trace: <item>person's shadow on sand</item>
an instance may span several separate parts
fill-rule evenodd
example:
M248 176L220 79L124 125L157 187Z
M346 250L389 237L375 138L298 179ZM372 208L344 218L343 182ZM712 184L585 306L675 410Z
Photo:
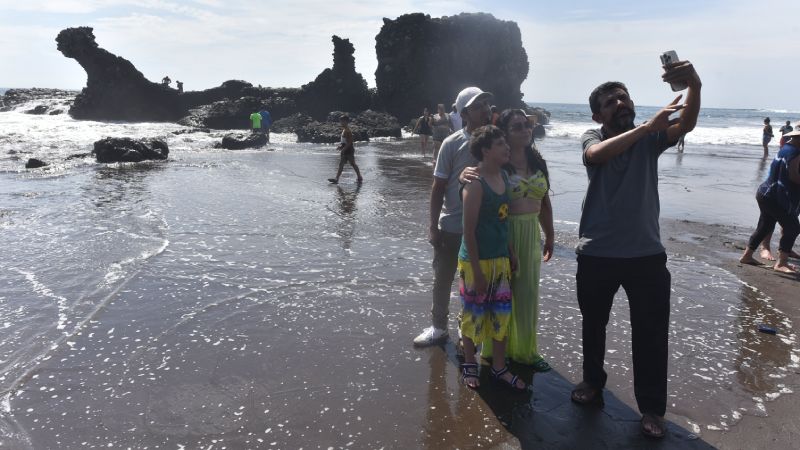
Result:
M533 374L531 367L510 363L511 370L531 386L528 392L518 394L488 378L488 366L481 367L480 388L474 391L489 407L505 429L517 438L522 449L627 449L650 448L712 449L711 445L703 441L689 431L669 421L666 437L657 441L640 433L640 414L621 401L608 390L604 391L605 407L576 405L569 399L573 384L554 369L548 372ZM453 342L449 342L433 350L443 350L446 355L431 355L432 358L444 357L457 368L459 363ZM459 389L468 393L474 392L462 384Z

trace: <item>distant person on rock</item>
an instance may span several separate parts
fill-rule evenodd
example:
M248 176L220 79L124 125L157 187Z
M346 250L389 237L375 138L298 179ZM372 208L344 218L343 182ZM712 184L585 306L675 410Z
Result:
M418 119L414 128L413 132L420 136L420 146L423 158L425 156L427 147L428 139L432 134L432 119L430 114L427 108L424 108L423 115Z
M740 260L741 263L755 265L761 264L752 257L759 244L761 244L766 236L774 231L775 224L779 223L782 228L782 234L778 248L778 257L773 267L776 271L787 273L797 273L798 269L787 262L792 252L792 248L800 232L800 222L797 217L800 213L800 130L786 133L787 142L778 152L771 164L767 179L757 188L756 199L760 212L757 226Z
M363 178L355 161L354 155L355 151L353 141L353 134L349 126L350 119L348 115L345 114L340 117L340 124L343 130L341 136L341 140L339 145L336 149L340 151L340 159L337 173L335 178L329 178L328 181L333 184L337 184L342 173L345 163L349 163L353 168L357 176L357 183L360 184L363 182Z
M253 112L249 117L249 119L251 123L251 129L252 133L260 133L261 131L262 117L258 112Z
M768 145L774 135L772 126L770 124L770 118L766 117L764 120L764 126L762 132L762 138L763 152L764 150L763 157L765 160L768 156Z
M268 143L270 142L270 129L272 122L271 115L266 109L262 109L259 113L262 118L262 122L261 127L262 131L265 135Z
M445 138L451 134L453 130L451 129L449 116L446 111L443 104L437 104L437 114L432 118L433 130L433 155L435 160L436 158L440 147Z
M177 89L179 93L183 93L183 82L179 81L176 81Z
M169 86L171 83L171 79L167 76L166 76L162 78L162 85L165 86Z
M476 87L467 87L459 93L456 100L457 109L465 125L446 138L442 144L436 162L430 197L429 218L429 242L433 248L433 262L434 278L432 294L431 324L412 340L415 346L428 346L444 342L448 339L449 306L452 286L456 272L463 228L462 222L463 208L458 177L465 167L477 165L477 160L470 152L469 147L470 137L473 131L480 127L489 124L490 112L488 101L493 95Z

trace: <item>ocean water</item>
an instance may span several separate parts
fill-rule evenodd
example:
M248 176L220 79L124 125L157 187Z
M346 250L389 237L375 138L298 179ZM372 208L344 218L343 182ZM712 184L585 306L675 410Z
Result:
M274 134L268 149L243 151L213 149L225 132L193 133L175 124L74 121L65 115L34 116L21 113L35 104L0 114L0 331L0 443L9 448L167 448L340 447L418 447L426 442L427 411L435 409L454 418L490 415L492 410L457 387L455 367L432 352L412 349L409 341L429 320L431 273L426 231L432 161L419 155L417 140L382 140L357 145L357 159L367 182L359 187L348 167L338 187L324 181L334 174L338 158L333 146L295 143L293 134ZM787 332L773 338L754 332L757 323L768 322L790 331L793 324L766 295L726 271L689 255L669 254L673 281L669 417L696 433L734 425L743 414L768 414L768 401L792 391L783 381L800 363L797 337ZM670 150L659 160L663 220L684 220L729 226L753 226L758 216L752 193L767 173L759 142L762 116L768 113L778 125L792 113L704 109L697 131L686 139L685 154ZM574 294L574 247L586 179L580 162L579 135L593 125L584 106L552 104L548 137L538 143L551 168L557 235L556 258L543 268L541 346L557 373L575 381L580 376L580 316ZM171 147L167 162L99 165L90 157L67 158L89 152L94 141L106 136L163 137ZM633 405L626 302L617 301L610 326L608 352L609 390ZM428 391L436 372L448 373L450 388L471 413L455 408L452 398ZM493 440L504 431L488 427L473 429L476 439ZM24 162L32 156L52 163L46 169L24 170ZM639 119L656 111L642 107Z

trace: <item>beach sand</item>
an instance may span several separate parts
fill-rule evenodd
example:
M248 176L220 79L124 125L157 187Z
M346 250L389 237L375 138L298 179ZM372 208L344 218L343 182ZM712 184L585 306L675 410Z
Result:
M800 277L778 273L772 270L771 265L753 266L738 263L739 259L752 229L701 224L681 221L661 222L665 226L662 233L673 237L665 242L670 251L694 255L735 274L745 282L756 287L773 299L774 306L790 318L793 326L791 330L777 330L782 335L797 334L800 328ZM707 430L703 432L703 439L718 448L733 449L757 449L796 448L800 439L800 423L797 419L800 410L795 394L781 396L766 405L766 415L744 415L740 422L725 431ZM787 387L796 393L800 390L800 370L795 366L784 381Z
M168 165L92 170L72 178L44 178L13 186L34 212L52 197L43 220L18 212L19 231L63 223L69 251L47 254L36 239L11 241L30 272L21 272L22 261L7 268L7 299L75 299L75 316L90 318L77 332L61 339L16 380L0 411L0 444L7 448L484 448L792 448L798 439L794 393L798 387L796 330L800 315L796 303L799 280L736 262L750 229L662 219L662 236L670 261L674 287L668 413L669 435L658 443L641 436L633 394L625 300L615 302L607 358L609 380L604 410L573 405L568 394L580 376L580 317L574 291L576 225L568 219L557 223L556 257L543 266L540 348L555 370L534 376L523 367L513 367L534 389L523 396L491 384L483 370L483 388L475 392L460 384L454 343L416 350L410 341L430 320L431 251L425 236L431 163L410 158L414 141L361 149L358 162L367 178L359 188L348 171L338 187L325 182L338 160L335 153L300 146L284 152L183 153ZM556 218L577 213L585 179L580 169L566 163L554 164L554 177L579 180L560 182ZM754 332L758 321L792 325L775 336ZM140 250L141 245L148 254L107 275L104 269ZM32 296L28 278L48 283L56 294ZM704 202L723 204L728 197L706 188ZM105 234L96 233L97 215L110 221ZM78 200L62 202L65 181ZM73 309L64 312L70 330ZM453 297L451 320L459 308ZM82 263L88 251L92 265Z

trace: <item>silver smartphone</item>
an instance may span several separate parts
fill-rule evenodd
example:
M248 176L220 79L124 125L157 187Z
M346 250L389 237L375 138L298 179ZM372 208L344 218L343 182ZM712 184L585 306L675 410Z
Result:
M660 59L663 66L676 62L680 61L677 54L674 50L669 50L660 55ZM688 88L688 84L686 82L682 82L672 82L670 83L672 91L676 92L684 90Z

